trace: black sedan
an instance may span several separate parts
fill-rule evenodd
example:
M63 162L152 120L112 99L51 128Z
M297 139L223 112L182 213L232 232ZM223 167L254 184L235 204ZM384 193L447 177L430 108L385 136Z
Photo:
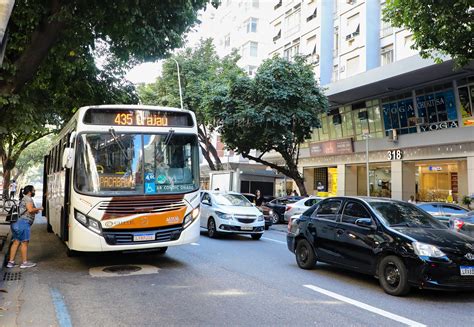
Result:
M470 211L464 215L461 215L456 217L452 217L449 221L449 228L457 232L465 234L473 238L474 238L474 211Z
M375 198L336 197L323 200L306 211L302 216L291 223L287 237L288 249L295 254L297 263L300 268L309 269L315 265L316 260L336 265L340 267L375 276L386 293L398 296L407 294L412 286L424 288L456 290L461 289L474 290L474 239L452 231L424 211L412 204L395 200Z
M274 199L271 201L265 204L267 207L273 210L272 218L273 222L273 224L276 224L280 222L283 222L284 218L284 214L286 210L286 205L289 204L294 203L304 198L305 197L299 196L284 196L286 197L281 197Z

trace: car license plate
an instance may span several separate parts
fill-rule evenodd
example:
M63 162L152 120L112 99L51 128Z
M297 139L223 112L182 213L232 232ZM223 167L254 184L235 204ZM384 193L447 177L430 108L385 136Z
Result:
M134 241L144 241L155 240L155 234L153 233L148 234L142 233L144 234L135 234L133 238Z
M461 266L460 268L460 272L461 276L474 276L474 266Z
M241 226L241 230L249 231L253 230L253 226Z

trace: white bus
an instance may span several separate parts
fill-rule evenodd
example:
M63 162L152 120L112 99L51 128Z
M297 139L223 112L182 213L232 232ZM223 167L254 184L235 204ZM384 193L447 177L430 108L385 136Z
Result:
M195 115L189 111L172 108L136 105L100 105L80 108L55 140L53 147L45 158L44 191L43 200L48 231L56 233L67 246L69 256L75 252L126 251L147 251L152 250L164 253L167 247L196 242L200 235L199 218L199 150Z

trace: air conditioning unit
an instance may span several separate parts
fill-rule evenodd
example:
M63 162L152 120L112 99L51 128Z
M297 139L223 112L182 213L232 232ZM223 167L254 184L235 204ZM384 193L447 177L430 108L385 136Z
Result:
M396 129L392 129L387 131L388 132L388 136L387 137L389 141L396 142L398 141L398 133Z
M339 114L335 114L337 115L333 115L332 120L334 125L340 125L342 122L342 116Z
M368 112L366 111L359 111L358 116L359 120L368 120Z
M346 0L347 5L348 4L352 4L351 5L356 3L356 0Z
M312 63L318 63L320 59L320 58L319 54L317 54L313 56L313 60Z

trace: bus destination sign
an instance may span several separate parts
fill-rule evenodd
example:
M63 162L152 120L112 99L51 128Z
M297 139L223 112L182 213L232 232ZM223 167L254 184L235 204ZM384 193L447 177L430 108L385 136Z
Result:
M84 123L92 125L136 126L153 127L193 127L193 121L190 114L183 112L174 112L163 110L133 109L135 110L126 109L106 108L92 108L87 111L84 117Z

